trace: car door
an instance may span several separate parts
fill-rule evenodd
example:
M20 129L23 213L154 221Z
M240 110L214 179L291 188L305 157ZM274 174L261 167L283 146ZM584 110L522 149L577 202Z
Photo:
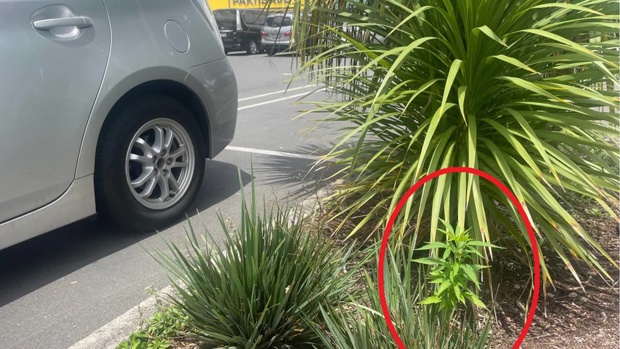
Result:
M0 219L0 223L33 210L53 201L69 188L74 176L79 149L88 118L102 82L110 49L110 26L103 0L0 0Z

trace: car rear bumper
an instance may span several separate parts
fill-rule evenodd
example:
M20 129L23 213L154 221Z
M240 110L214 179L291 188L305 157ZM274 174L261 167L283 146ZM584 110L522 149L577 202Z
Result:
M277 41L271 40L267 40L263 39L261 42L262 47L265 48L269 48L274 47L280 49L286 49L290 47L290 41L278 40Z
M216 61L196 66L190 69L184 83L195 92L201 101L204 108L207 114L207 121L209 137L208 141L208 157L213 158L218 154L232 141L236 126L238 97L237 84L236 79L231 66L226 58Z

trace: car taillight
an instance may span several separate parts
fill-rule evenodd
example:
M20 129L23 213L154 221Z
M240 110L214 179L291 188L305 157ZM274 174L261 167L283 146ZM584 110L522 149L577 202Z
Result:
M287 37L290 37L291 35L291 31L287 31L284 35Z
M268 36L269 34L265 31L261 31L261 35L264 36Z

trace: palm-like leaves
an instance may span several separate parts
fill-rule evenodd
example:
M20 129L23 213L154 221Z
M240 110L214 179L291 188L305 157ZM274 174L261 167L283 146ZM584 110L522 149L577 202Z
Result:
M347 299L352 283L352 273L342 274L348 259L348 252L335 249L320 232L308 231L298 211L275 207L270 211L258 212L253 183L252 194L248 201L243 195L240 229L234 229L220 216L222 228L225 234L223 250L211 244L201 243L192 227L187 235L189 244L183 249L175 244L168 244L170 255L161 251L157 251L157 259L165 267L178 294L171 299L186 319L189 334L200 341L218 346L232 346L249 349L274 348L309 348L320 343L319 337L310 327L321 320L320 307L332 307Z
M571 192L593 199L612 216L616 216L610 205L617 205L619 155L617 146L610 144L617 134L618 118L615 114L617 105L619 3L615 0L556 1L550 0L299 0L296 7L302 19L296 27L304 71L311 71L314 78L345 97L341 102L318 104L315 111L328 113L327 120L342 121L349 126L331 155L344 165L351 177L349 185L339 195L356 199L342 211L349 218L370 201L375 209L357 226L362 227L375 215L386 215L405 191L425 174L450 166L469 166L488 172L507 184L523 204L534 225L540 244L551 246L570 268L569 254L582 259L604 272L595 253L607 254L568 212L561 196ZM475 239L490 242L507 231L527 250L528 238L517 212L497 188L471 175L455 174L441 177L418 192L404 209L403 222L416 222L416 229L424 218L430 218L430 241L435 240L439 218L456 223L462 228L471 228ZM611 159L612 167L600 157L601 151ZM541 261L546 279L551 280L546 265ZM400 224L401 232L405 232L409 224Z

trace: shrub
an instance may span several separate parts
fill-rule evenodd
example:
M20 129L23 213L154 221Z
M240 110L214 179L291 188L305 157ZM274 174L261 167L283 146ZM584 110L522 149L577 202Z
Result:
M169 272L174 285L179 295L171 299L187 318L188 332L195 339L218 346L235 346L239 348L304 348L319 342L311 324L321 320L320 306L335 306L346 298L351 284L349 274L343 272L348 254L334 249L319 232L305 230L301 215L292 210L274 207L271 211L258 212L252 186L252 196L249 202L243 197L240 228L236 229L230 227L220 215L220 220L225 236L223 248L200 242L191 226L188 235L189 245L187 253L174 244L169 245L172 257L158 252L158 257Z
M464 348L477 349L488 348L491 340L490 329L492 323L487 314L482 314L487 320L478 318L473 309L465 307L449 309L438 304L420 304L421 300L431 295L433 291L425 278L424 268L413 262L413 248L406 252L404 245L399 245L388 252L388 258L385 271L385 279L386 298L392 320L397 331L406 348L417 349L443 349ZM395 344L382 314L377 310L381 308L376 276L366 273L365 282L365 292L354 303L352 307L328 308L323 310L327 331L322 337L326 347L332 349L360 349L393 348Z
M496 248L497 246L479 241L475 241L471 239L468 232L464 230L456 230L449 224L444 221L445 229L440 231L445 235L445 242L437 242L429 243L417 250L431 250L431 257L414 259L414 262L431 266L429 274L430 283L436 285L432 295L422 300L420 304L438 304L440 309L456 309L461 304L465 305L469 302L478 307L486 308L485 304L477 297L480 290L479 273L485 267L476 263L479 259L484 260L484 256L479 252L479 248Z
M618 219L612 207L617 207L619 152L608 140L617 138L619 120L617 116L618 52L619 4L617 0L556 1L552 0L298 0L296 10L302 19L297 26L299 36L309 32L300 50L303 66L300 73L311 72L314 80L328 85L329 91L343 96L342 101L319 103L314 112L327 113L326 120L341 122L348 127L330 155L343 165L350 181L335 197L342 206L343 222L356 215L369 202L373 203L351 235L376 216L383 217L375 227L380 229L404 192L424 175L449 166L468 166L488 172L505 183L523 204L534 225L540 245L552 247L577 278L568 255L579 258L608 275L597 260L597 252L613 261L564 207L561 198L563 194L573 192L593 199L601 209ZM440 217L469 229L475 240L490 242L511 235L527 252L529 239L517 211L496 187L469 174L451 174L428 183L407 204L398 230L402 236L409 231L428 232L430 242L438 239L437 229ZM545 260L541 258L544 280L551 281ZM422 218L428 218L431 229L419 230Z

